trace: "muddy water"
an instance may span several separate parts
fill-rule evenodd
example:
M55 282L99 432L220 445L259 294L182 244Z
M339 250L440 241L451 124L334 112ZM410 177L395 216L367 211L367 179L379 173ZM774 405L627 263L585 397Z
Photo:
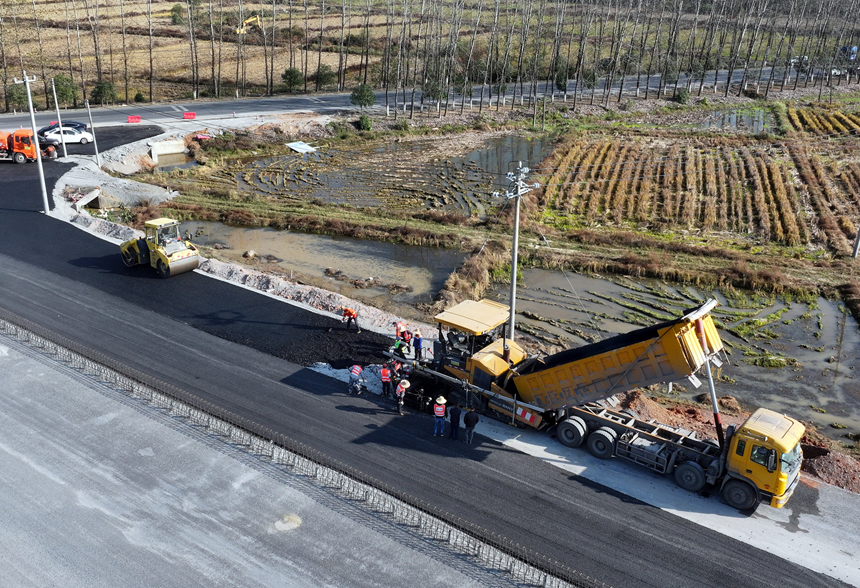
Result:
M553 140L510 135L491 139L477 149L467 150L463 153L449 152L447 145L438 138L388 143L362 148L328 147L310 154L294 154L251 161L238 161L218 175L218 181L232 184L238 189L287 200L317 199L327 203L348 204L356 206L383 206L400 209L421 209L428 208L486 217L488 207L499 204L492 194L507 187L506 174L516 168L518 160L532 167L550 153Z
M178 153L174 154L163 154L158 157L158 162L155 166L158 171L166 171L174 169L186 169L197 165L193 158L184 153Z
M518 328L565 347L574 347L673 317L711 297L720 301L713 317L725 326L719 331L727 347L729 361L719 370L720 380L716 382L717 395L733 395L746 406L765 406L820 425L821 432L835 439L860 430L860 337L856 322L837 304L820 298L812 304L782 301L768 298L727 299L721 292L702 291L655 282L614 278L606 279L532 269L524 271L524 285L518 288ZM761 367L750 362L780 357L790 363L785 368ZM705 382L698 390L686 382L679 394L690 398L708 389ZM507 304L508 286L498 286L492 295ZM750 320L764 319L769 323L756 329L749 326ZM831 427L831 423L847 427L843 430Z
M703 123L699 125L699 128L706 129L728 129L744 131L751 134L755 134L773 127L774 122L771 114L764 109L758 108L752 109L742 109L723 111L714 113Z
M218 251L218 256L230 260L248 262L242 255L252 249L257 255L257 261L250 263L262 269L275 270L299 280L381 307L407 308L419 302L430 302L452 272L462 264L465 254L457 251L427 248L257 228L253 229L232 227L220 223L191 221L182 223L180 230L183 234L187 231L198 245L227 247ZM325 275L328 268L341 271L346 281ZM355 287L353 280L364 281L373 278L368 287ZM392 292L387 286L394 284L404 287L408 290Z

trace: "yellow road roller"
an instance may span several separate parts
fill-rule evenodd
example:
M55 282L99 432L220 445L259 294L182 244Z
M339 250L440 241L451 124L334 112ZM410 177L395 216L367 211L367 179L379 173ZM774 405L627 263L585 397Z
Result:
M179 221L167 218L159 218L145 222L145 237L125 241L121 246L121 257L126 266L149 265L155 269L160 277L165 278L178 275L195 269L199 266L200 258L197 248L189 241L184 241L181 237L179 231Z

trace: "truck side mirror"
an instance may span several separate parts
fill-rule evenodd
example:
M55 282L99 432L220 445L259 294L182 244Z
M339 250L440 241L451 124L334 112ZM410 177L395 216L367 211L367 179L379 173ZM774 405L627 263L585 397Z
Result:
M767 456L767 468L768 472L774 472L776 468L776 450L770 449Z

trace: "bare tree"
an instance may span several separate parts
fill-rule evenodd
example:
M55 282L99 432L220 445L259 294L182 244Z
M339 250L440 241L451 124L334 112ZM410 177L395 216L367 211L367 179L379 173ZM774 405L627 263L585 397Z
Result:
M43 85L44 94L45 94L46 105L51 105L51 98L45 70L45 60L43 44L40 21L36 8L36 4L35 0L32 0L32 3L34 22L37 35L38 47L38 59Z
M102 48L100 36L101 34L99 12L99 4L98 0L83 0L87 22L88 22L93 42L94 61L96 70L96 78L100 83L103 79Z
M149 101L154 102L153 84L153 80L155 76L154 67L154 46L153 23L152 6L153 0L148 0L148 37L149 43L148 47L149 53ZM84 89L84 97L87 95Z
M189 47L191 64L192 90L195 99L198 95L199 91L199 64L197 51L195 30L196 14L192 4L194 0L186 0L186 9L189 39Z
M124 91L124 100L127 104L129 101L129 83L128 60L128 53L126 27L126 21L125 0L120 0L121 40L122 38L123 69Z
M0 60L2 62L4 97L4 111L8 112L9 108L9 99L6 90L9 80L7 58L6 53L4 27L3 29L4 20L0 16Z

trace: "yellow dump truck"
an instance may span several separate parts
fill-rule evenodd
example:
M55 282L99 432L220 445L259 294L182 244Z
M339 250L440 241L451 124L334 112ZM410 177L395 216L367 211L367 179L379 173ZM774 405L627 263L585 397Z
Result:
M167 218L159 218L145 222L144 237L130 240L125 242L121 245L121 256L124 264L129 267L140 265L148 265L155 268L160 277L165 278L178 275L195 269L199 266L200 258L197 248L189 241L182 239L179 233L179 221Z
M430 396L445 382L453 393L464 395L463 401L517 424L551 432L564 444L573 448L583 444L598 458L620 457L673 477L680 486L696 493L708 487L718 489L726 503L740 510L752 509L762 502L778 508L784 505L797 486L802 458L800 440L806 430L799 421L764 408L757 409L740 427L729 426L724 435L715 406L718 442L697 438L694 432L640 419L630 411L617 411L613 394L655 384L686 380L696 387L702 385L696 372L719 364L723 345L710 313L717 303L712 300L686 312L682 317L545 357L530 357L519 344L504 337L509 308L496 302L485 300L464 302L435 317L439 329L432 362L413 362L413 387L424 386ZM713 380L709 379L714 401Z

